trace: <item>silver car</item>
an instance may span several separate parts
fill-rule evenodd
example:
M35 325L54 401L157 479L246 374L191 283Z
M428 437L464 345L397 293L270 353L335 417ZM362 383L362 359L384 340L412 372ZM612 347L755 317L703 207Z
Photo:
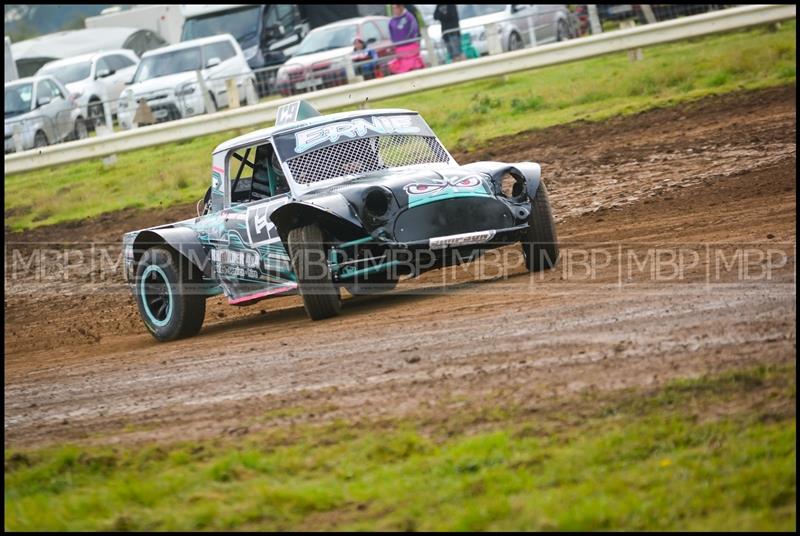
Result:
M109 105L109 114L116 114L118 97L125 88L125 83L133 77L140 59L131 50L118 49L103 52L86 54L70 58L47 63L36 73L40 75L52 75L61 81L68 90L78 95L78 104L82 110L82 115L89 120L89 128L93 129L95 124L105 122L104 105Z
M494 39L503 52L569 39L576 36L567 5L523 4L502 5L498 4L474 5L458 5L460 33L469 35L470 42L479 55L489 54L490 40ZM440 23L432 17L436 5L417 5L428 25L428 32L435 45L441 60L445 57L446 51L442 40ZM496 36L488 35L491 30L496 31Z
M58 80L51 76L36 76L21 79L5 84L5 154L12 153L19 149L26 150L45 146L76 138L81 139L87 137L86 124L76 103L76 95L70 94Z

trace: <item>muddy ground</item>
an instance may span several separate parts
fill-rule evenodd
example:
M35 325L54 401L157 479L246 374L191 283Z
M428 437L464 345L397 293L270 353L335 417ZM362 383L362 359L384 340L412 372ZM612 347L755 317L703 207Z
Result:
M503 258L429 273L381 297L346 298L341 317L319 322L308 321L298 297L279 298L243 308L229 306L221 296L210 300L204 328L198 337L167 344L155 343L141 323L117 263L122 232L192 216L193 205L146 211L125 211L88 221L6 235L5 326L5 446L20 446L64 441L131 442L233 435L288 423L427 414L442 415L466 403L541 405L561 396L589 391L653 386L676 377L689 377L743 366L795 362L796 88L792 86L752 92L742 92L594 124L572 124L500 139L478 152L454 156L462 163L480 160L540 161L551 196L563 252L557 269L532 276L523 270L518 245L501 249ZM69 266L58 265L67 251Z

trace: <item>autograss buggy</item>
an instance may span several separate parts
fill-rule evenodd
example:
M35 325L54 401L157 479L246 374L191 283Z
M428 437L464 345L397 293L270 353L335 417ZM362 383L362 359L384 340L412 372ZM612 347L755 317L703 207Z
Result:
M212 156L211 184L195 218L124 234L125 273L145 325L157 340L166 341L196 334L203 325L206 298L223 292L232 305L250 304L267 297L300 292L308 316L316 321L340 314L340 290L343 286L355 295L392 289L399 277L457 263L511 242L521 242L526 266L531 272L552 268L558 260L558 246L547 190L540 177L540 165L529 162L516 163L482 162L459 166L423 119L413 111L398 109L366 110L322 116L305 101L296 101L279 108L276 126L238 137L217 146Z

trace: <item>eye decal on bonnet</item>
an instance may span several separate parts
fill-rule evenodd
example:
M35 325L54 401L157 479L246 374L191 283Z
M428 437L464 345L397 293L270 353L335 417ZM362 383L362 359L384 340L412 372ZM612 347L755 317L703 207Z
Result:
M408 195L429 195L443 190L448 187L459 188L474 188L481 185L481 179L476 175L464 177L451 177L443 179L430 179L424 182L417 182L408 184L403 188Z

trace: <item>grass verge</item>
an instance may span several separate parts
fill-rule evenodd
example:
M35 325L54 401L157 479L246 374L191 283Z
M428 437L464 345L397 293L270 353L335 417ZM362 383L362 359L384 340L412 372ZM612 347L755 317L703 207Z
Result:
M627 52L490 79L369 103L373 107L404 107L420 111L450 150L456 152L469 151L495 137L580 120L596 121L739 89L753 89L792 83L796 80L796 24L790 21L774 32L763 27L646 48L643 61L629 62ZM106 170L98 159L5 177L5 224L15 230L80 219L126 208L153 208L199 200L209 183L210 153L216 145L243 132L233 131L121 154L115 167Z
M5 450L5 530L206 530L255 529L278 530L540 530L794 530L796 523L795 366L757 368L673 383L654 391L591 395L546 407L509 409L475 404L472 409L394 421L300 425L233 439L143 447L64 447L41 450Z

